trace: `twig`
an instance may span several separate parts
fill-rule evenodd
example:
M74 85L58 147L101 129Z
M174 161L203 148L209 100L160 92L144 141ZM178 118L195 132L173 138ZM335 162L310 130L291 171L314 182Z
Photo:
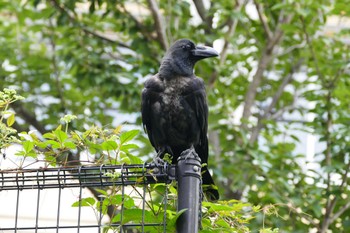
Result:
M300 20L302 24L303 30L306 40L307 44L308 44L311 55L315 65L316 71L320 79L325 80L323 75L319 68L318 61L313 45L309 35L307 31L306 24L304 19L301 15L300 18Z
M302 43L294 45L291 46L286 49L279 54L278 53L277 57L282 56L288 54L294 50L296 49L300 49L305 47L306 43L303 41Z
M25 122L31 125L42 134L42 135L46 133L47 131L43 125L35 118L37 117L30 112L26 110L28 109L24 107L23 106L21 103L17 102L14 102L12 106L15 110L18 115L25 120Z
M294 109L294 106L288 106L282 109L281 109L272 115L272 111L275 107L278 101L282 95L285 88L291 81L295 72L299 69L302 63L303 59L299 59L299 61L292 67L291 71L283 80L281 84L273 97L271 102L269 106L265 109L264 114L258 118L258 123L254 128L251 134L251 136L249 140L250 144L253 144L257 139L261 129L264 127L265 123L262 123L270 116L272 120L280 116L286 111L293 109Z
M330 223L332 223L338 218L347 210L350 208L350 202L348 202L338 210L339 211L335 213L330 219Z
M212 30L212 27L213 17L208 14L208 10L205 7L203 0L193 0L193 2L196 8L198 13L202 20L205 24L205 32L206 34L210 34Z
M302 124L302 125L306 124L311 123L311 121L303 120L296 120L292 119L280 118L281 119L276 119L276 122L291 123Z
M61 6L57 0L50 0L51 4L58 10L63 14L65 14L68 18L70 22L71 23L79 27L85 34L93 36L101 40L105 41L109 43L113 43L118 45L118 46L126 48L130 48L129 46L121 42L112 40L97 33L88 29L74 18L65 8Z
M294 73L299 69L302 64L304 59L302 57L292 68L290 73L284 78L281 84L273 97L271 102L267 109L264 111L264 115L263 118L265 118L270 114L272 110L276 105L281 96L282 95L285 88L291 81L293 78Z
M158 38L164 50L167 50L169 46L166 34L166 26L164 25L164 21L160 12L159 8L155 0L148 0L148 2L153 18L154 19L157 32Z
M330 224L332 223L343 214L346 210L350 208L350 202L348 202L343 206L335 213L330 218L329 222ZM342 182L339 187L339 189L341 192L344 188L347 182L348 175L350 168L350 160L347 165L346 169L342 177ZM334 201L336 200L335 198Z
M332 156L332 148L331 129L333 121L331 106L332 94L332 89L329 89L326 98L326 109L327 107L326 116L326 130L325 134L326 144L325 156L326 166L331 166L332 162L331 158ZM337 197L336 197L329 195L326 202L325 212L321 226L320 232L325 233L331 223L330 221L331 219L330 217L335 207L336 201L337 201ZM327 172L326 185L326 193L330 193L331 191L331 171Z
M152 34L148 32L145 26L130 12L126 9L124 5L121 5L121 9L127 14L136 25L136 26L145 38L149 41L157 40L155 36L152 36Z
M257 94L257 90L261 83L263 78L263 74L267 67L269 65L273 58L272 54L273 50L277 44L281 41L284 33L280 26L280 25L285 23L289 23L293 17L293 14L288 15L284 15L283 11L281 11L278 23L272 37L268 40L264 50L261 57L259 61L258 68L253 78L253 80L250 84L244 100L245 105L244 106L242 118L246 120L244 122L248 120L251 115L251 109L254 103ZM243 128L247 128L247 123L241 123Z
M231 44L229 39L232 38L235 32L237 27L238 21L237 19L233 20L234 19L229 19L227 22L228 30L225 36L223 48L220 54L220 61L219 63L221 67L225 62L227 57L228 50L230 45ZM212 74L209 80L209 88L213 88L216 81L219 75L219 73L215 70ZM240 1L241 0L237 0L236 3L236 4L233 10L236 11L240 11L244 5L245 6L247 4L248 0L244 0L242 4Z
M202 20L202 21L206 21L207 14L204 4L202 0L193 0L194 3L198 13Z
M266 19L266 17L264 13L263 12L263 8L261 4L260 4L255 0L254 1L259 18L263 26L265 32L268 38L271 39L273 35Z
M52 65L52 70L53 70L52 74L54 77L56 83L56 87L58 94L58 96L60 100L61 110L66 113L66 107L64 94L62 88L60 77L60 71L57 63L56 56L56 44L54 40L54 30L51 18L49 21L49 22L51 30L51 34L49 38L50 44L52 48L53 54L52 52L52 57L51 61Z
M220 65L224 65L223 64L225 61L227 56L227 52L229 47L230 42L229 42L228 38L232 38L236 30L237 24L238 24L238 20L236 18L235 20L229 19L228 23L227 24L229 28L227 34L226 32L224 44L222 51L220 55ZM242 3L238 0L237 0L233 10L236 11L240 11L244 5L245 6L247 4L248 0L246 0Z

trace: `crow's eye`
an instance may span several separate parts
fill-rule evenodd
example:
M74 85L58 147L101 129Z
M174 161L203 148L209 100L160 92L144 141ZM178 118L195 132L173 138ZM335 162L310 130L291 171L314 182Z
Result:
M187 44L188 45L184 45L181 47L185 50L190 50L191 49L191 45Z

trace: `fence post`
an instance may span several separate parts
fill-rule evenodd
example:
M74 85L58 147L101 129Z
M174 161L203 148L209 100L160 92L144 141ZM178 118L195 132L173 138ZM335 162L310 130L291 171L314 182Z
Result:
M178 190L178 200L177 211L182 211L180 210L186 209L186 211L180 215L181 216L177 219L176 228L178 233L197 233L199 226L200 197L201 175L201 161L198 155L193 148L183 151L178 159L177 168Z

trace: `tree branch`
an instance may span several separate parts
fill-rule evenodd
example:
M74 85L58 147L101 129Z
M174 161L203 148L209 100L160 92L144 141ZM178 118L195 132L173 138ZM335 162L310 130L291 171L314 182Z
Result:
M266 124L262 123L270 116L271 118L275 118L278 116L282 115L286 110L292 109L295 107L293 106L289 106L280 110L273 115L271 115L273 110L281 97L286 86L292 81L294 73L299 69L304 59L299 59L299 61L292 67L290 72L284 78L278 89L274 95L270 104L265 110L263 116L259 117L257 126L253 129L251 136L249 140L250 144L252 144L256 141L261 130L264 126Z
M281 97L286 86L291 82L296 71L299 70L299 69L302 64L304 59L302 57L292 68L290 73L284 78L281 84L273 97L271 102L267 109L264 111L264 115L263 118L265 118L270 114L275 107L278 101Z
M151 41L156 40L156 37L154 36L152 36L152 34L148 32L145 26L130 12L126 9L124 5L121 5L122 9L134 22L141 33L146 39L146 40Z
M244 107L242 117L245 121L249 121L248 120L251 115L251 109L254 103L257 92L257 89L260 85L262 81L263 77L263 73L272 59L272 55L266 51L268 50L266 49L265 49L259 61L257 70L255 74L251 83L249 84L248 89L245 96L244 103ZM247 123L242 123L243 128L247 128Z
M255 0L254 1L254 3L256 7L256 9L258 13L259 18L263 26L265 32L269 40L270 39L271 39L273 35L269 26L267 22L267 19L264 13L263 12L263 8L261 4L260 4Z
M330 222L332 223L338 218L347 210L350 208L350 202L348 202L337 211L339 212L337 212L331 217Z
M212 30L212 27L213 17L209 15L208 16L208 11L205 7L203 0L193 0L193 1L198 13L200 16L202 20L205 24L205 33L209 35Z
M219 65L221 66L225 63L227 56L228 50L231 43L229 39L233 37L237 27L238 21L237 19L234 20L230 18L227 22L228 30L224 38L224 43L223 48L220 54L220 61ZM244 1L237 0L235 5L233 11L240 11L244 5L245 6L248 2L248 0L244 0ZM219 74L218 72L214 72L211 76L209 80L209 88L212 88L217 79Z
M308 44L311 55L315 65L316 71L320 79L324 80L324 77L321 71L320 70L318 63L318 61L313 45L310 37L307 31L306 24L304 19L301 15L300 18L302 24L303 30L306 40L307 44Z
M331 216L329 220L329 224L331 224L338 218L348 209L350 208L350 202L348 202L343 206L335 213ZM346 169L342 177L342 182L339 187L339 190L343 190L347 182L348 175L350 168L350 160L347 165ZM334 204L335 206L336 197L334 200Z
M276 45L281 42L283 35L283 31L280 27L281 24L288 23L292 20L293 15L287 15L279 18L281 18L271 39L268 39L267 43L258 64L258 68L254 76L253 75L253 80L250 84L244 100L245 105L244 106L242 119L246 120L242 124L242 128L247 128L247 122L252 113L251 114L251 109L254 103L256 96L258 87L259 87L263 79L263 74L267 67L273 59L272 53ZM279 14L283 14L282 12Z
M169 46L166 34L166 26L164 25L164 21L159 9L159 8L155 0L148 0L148 2L153 18L154 19L158 38L164 50L167 50Z
M224 43L223 48L220 55L220 65L223 65L227 57L227 52L229 47L230 41L229 43L229 38L232 38L235 32L237 26L238 20L231 20L233 19L229 20L227 26L228 24L228 32L226 33Z
M228 31L225 36L224 46L220 55L220 65L221 65L225 62L227 55L228 48L230 43L228 38L232 38L236 30L237 24L238 24L238 20L237 19L233 20L234 19L229 19L228 24L227 22L228 27ZM240 11L244 5L245 6L247 4L248 0L243 1L241 2L238 0L237 0L235 5L233 11Z
M332 163L331 156L332 158L332 145L331 130L333 122L333 117L331 107L332 93L332 89L329 89L326 98L326 126L325 131L326 129L325 136L324 134L326 141L325 160L326 166L330 167ZM338 197L329 195L327 199L325 210L325 214L321 225L320 233L325 233L331 223L330 221L331 219L331 215L335 207L336 202ZM330 193L331 191L331 172L329 171L327 172L326 189L326 193Z
M14 102L12 106L15 110L15 111L19 116L25 120L25 122L32 126L42 134L42 135L46 133L47 131L43 125L36 119L35 115L34 115L25 109L21 103L17 102Z
M201 0L193 0L194 3L198 13L202 20L202 21L206 21L207 19L206 20L207 14L207 10L205 9L204 2Z
M97 38L106 42L116 44L121 47L127 48L131 48L129 46L121 42L112 40L102 35L88 29L72 16L65 8L61 6L57 0L50 0L52 6L58 10L58 11L67 16L71 24L78 26L85 34L93 36Z
M53 53L52 54L51 65L52 63L52 70L53 72L51 74L55 80L57 92L58 92L58 96L60 100L61 108L62 111L66 113L66 107L64 95L60 77L60 71L57 63L56 54L56 44L54 40L54 36L53 33L54 29L51 18L49 21L49 24L51 29L51 33L49 38L49 42L52 48Z
M276 56L282 56L288 54L294 50L296 49L300 49L305 47L306 44L303 40L303 42L299 44L293 45L287 48L279 54Z

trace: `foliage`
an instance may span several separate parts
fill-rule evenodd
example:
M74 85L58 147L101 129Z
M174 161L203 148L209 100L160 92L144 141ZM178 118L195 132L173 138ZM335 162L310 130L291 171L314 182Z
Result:
M124 164L144 164L142 160L132 155L129 151L139 147L131 141L139 134L138 130L121 131L121 125L114 129L104 129L96 127L92 127L84 132L69 129L68 125L77 118L73 115L66 115L60 119L66 125L62 131L63 125L59 125L56 129L45 134L41 138L34 132L22 132L18 134L11 127L15 122L14 113L6 111L14 101L23 100L23 97L17 95L15 90L5 89L0 95L3 101L3 115L9 114L5 125L3 116L0 120L6 130L0 132L1 137L5 143L1 148L8 146L12 143L21 144L21 149L14 154L22 159L17 169L22 169L36 162L44 162L46 167L53 166L66 166L83 163L111 165ZM105 227L104 232L111 230L118 233L121 227L129 223L166 223L166 232L176 232L176 219L186 210L177 211L176 200L177 191L173 184L160 184L149 185L146 192L139 191L142 186L135 185L129 194L121 193L121 187L113 187L109 190L96 189L98 196L82 198L78 201L72 203L72 207L91 207L94 211L97 218L106 215L110 217L110 223ZM238 201L221 201L217 203L203 202L203 232L211 232L216 229L225 232L251 232L246 225L253 218L253 214L261 211L260 207L254 207L249 211L243 209L251 206ZM81 157L74 160L69 156L76 150L84 152L87 158L94 156L91 160L84 161ZM163 226L155 226L144 229L148 232L158 232L163 231ZM113 178L118 178L120 174L108 173L104 174ZM114 210L112 215L108 213L110 206ZM112 225L116 223L122 223L118 228ZM146 207L139 204L144 199ZM265 232L271 232L267 228L261 228ZM28 165L27 160L36 160ZM164 205L165 197L167 199Z
M224 199L244 199L253 205L267 206L271 204L278 209L278 216L272 215L263 223L268 227L286 232L307 232L311 230L322 232L348 232L350 227L349 180L349 82L349 5L346 0L332 1L260 1L228 0L212 1L191 0L93 1L61 0L46 1L36 0L16 1L2 0L0 4L0 61L2 65L0 89L12 88L27 99L15 103L9 111L16 114L17 123L12 124L11 114L1 115L6 135L14 135L12 130L29 133L21 135L27 141L21 153L30 159L35 148L41 148L40 155L50 163L62 164L86 162L83 151L98 155L87 162L135 162L131 154L149 155L153 150L144 134L135 135L135 143L129 141L122 145L119 124L124 123L128 129L140 129L140 94L144 79L156 72L165 49L176 39L186 37L198 42L216 46L220 51L220 59L200 62L196 67L196 74L204 78L207 85L208 101L210 107L209 122L210 155L209 166L215 175L219 190ZM57 128L57 119L68 114L74 115L78 118L70 123L71 132L63 125ZM249 221L249 229L259 229L265 214L259 211L258 217ZM33 138L33 128L40 142Z
M74 165L79 163L88 164L107 164L111 165L124 164L143 164L142 160L132 155L129 151L139 147L130 141L140 132L136 130L121 132L121 125L114 129L100 128L95 126L83 132L75 130L73 131L68 130L68 124L77 117L71 115L67 115L60 119L66 123L65 130L62 130L63 125L59 125L55 130L42 135L43 140L36 134L32 132L30 133L22 132L18 135L22 138L16 142L22 145L22 149L16 152L16 155L23 158L19 168L23 168L23 165L28 157L34 158L38 161L42 160L48 166L65 166ZM81 157L73 157L76 151L80 152ZM83 154L86 159L81 158Z
M22 98L24 97L17 95L17 94L15 90L5 88L3 91L0 91L0 150L12 144L12 143L19 142L19 141L15 136L16 131L17 130L12 127L15 122L15 114L14 112L9 110L9 106L16 101L24 99Z

